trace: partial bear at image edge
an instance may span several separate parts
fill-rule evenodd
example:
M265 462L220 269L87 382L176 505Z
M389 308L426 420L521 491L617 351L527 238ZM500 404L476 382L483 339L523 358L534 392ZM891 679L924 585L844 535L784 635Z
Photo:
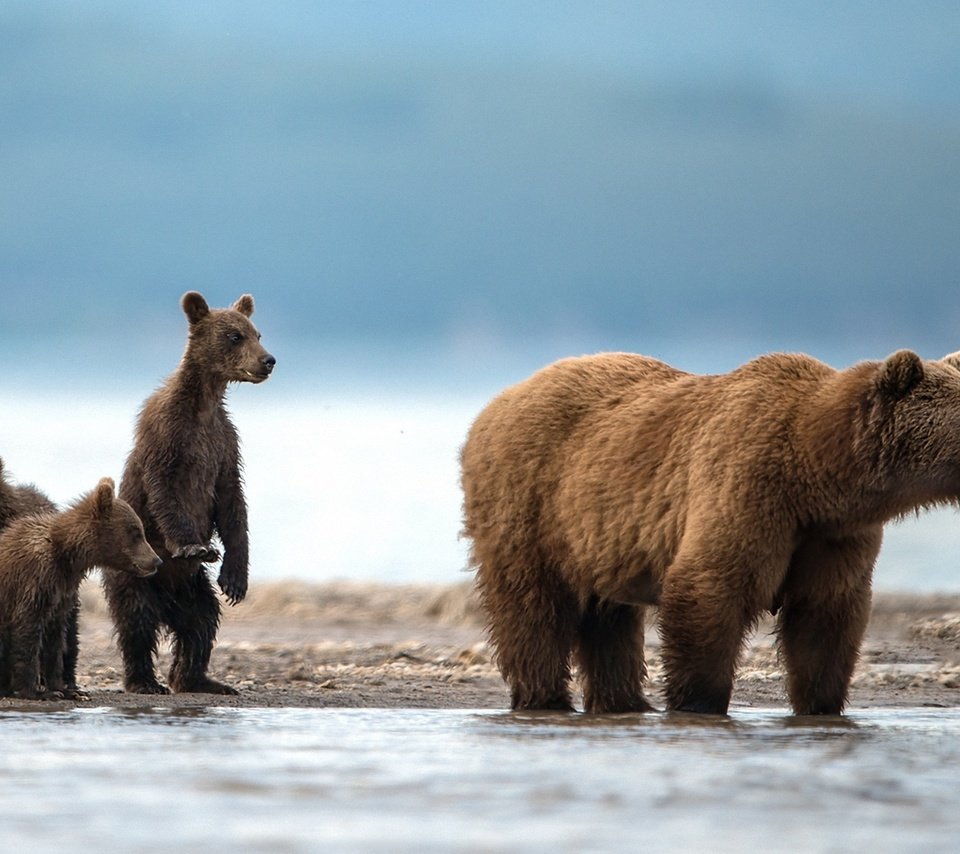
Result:
M489 636L514 709L572 709L570 685L574 661L582 678L585 709L590 712L646 711L643 623L648 606L657 605L668 709L723 714L728 708L742 642L764 612L773 612L790 702L796 714L838 714L842 711L870 611L872 572L886 522L913 510L960 499L960 353L935 361L902 351L838 371L804 354L764 355L724 375L694 375L645 356L618 352L561 360L498 395L476 418L461 452L464 523Z

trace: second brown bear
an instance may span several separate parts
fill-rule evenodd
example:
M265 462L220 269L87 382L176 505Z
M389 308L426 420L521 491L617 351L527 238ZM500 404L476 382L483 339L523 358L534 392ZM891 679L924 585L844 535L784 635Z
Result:
M216 534L224 550L218 581L229 602L236 603L246 597L248 578L248 530L237 432L223 404L229 382L263 382L270 376L276 361L260 344L260 335L250 320L255 305L252 296L244 295L228 309L210 309L201 294L189 291L180 301L189 325L186 350L178 368L145 403L138 419L135 442L122 475L120 495L142 518L148 540L163 560L163 569L152 578L140 579L114 572L104 573L104 586L124 665L124 688L131 693L168 693L155 676L154 661L162 628L173 635L173 658L168 687L177 692L236 693L235 689L206 676L219 624L221 606L203 565L220 558L212 539Z
M924 506L960 501L960 354L933 362L903 350L882 361L863 362L839 372L807 356L772 353L725 375L691 375L652 358L628 354L607 354L560 361L501 394L476 419L462 452L465 523L492 642L515 708L571 709L571 658L580 666L586 710L593 712L645 711L643 638L645 607L657 603L668 709L713 713L726 713L743 639L765 610L777 611L777 632L791 706L799 715L841 712L870 611L872 570L886 521Z

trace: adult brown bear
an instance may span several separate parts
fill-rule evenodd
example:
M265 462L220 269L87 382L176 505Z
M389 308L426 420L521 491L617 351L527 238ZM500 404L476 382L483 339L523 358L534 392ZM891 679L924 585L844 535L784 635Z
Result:
M461 453L465 524L491 639L515 708L570 709L571 654L576 654L588 712L645 711L643 635L645 606L658 604L668 708L725 714L744 637L765 610L774 611L790 701L797 714L841 712L869 614L872 571L885 522L914 509L960 499L960 356L927 362L908 350L838 371L805 355L765 355L725 375L695 376L639 354L606 354L560 361L501 394L476 419Z
M148 540L163 560L163 569L151 578L142 579L115 572L104 573L104 585L124 664L125 690L140 693L168 693L155 676L154 659L162 626L173 634L173 662L169 675L169 687L176 692L235 693L235 689L207 677L207 670L220 619L220 603L203 567L221 556L211 541L215 533L224 548L218 583L231 604L245 598L248 581L248 530L237 432L223 404L228 382L263 382L270 376L276 361L260 344L260 335L250 320L254 307L253 297L244 294L228 309L210 309L201 294L189 291L181 300L189 325L187 348L177 369L145 403L138 419L135 442L122 475L120 495L142 517Z

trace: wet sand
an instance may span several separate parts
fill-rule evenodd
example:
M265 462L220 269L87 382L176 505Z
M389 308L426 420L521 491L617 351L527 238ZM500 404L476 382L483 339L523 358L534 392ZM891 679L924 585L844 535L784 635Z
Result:
M209 674L240 689L237 696L199 695L133 695L122 692L121 664L99 586L92 578L82 588L81 645L77 680L88 695L82 706L119 708L228 706L235 707L508 708L509 698L484 637L482 619L470 582L446 586L398 586L344 582L317 584L288 582L254 585L246 601L234 608L226 607ZM851 692L849 710L885 707L960 706L960 596L922 596L878 594ZM770 622L763 624L750 639L741 663L731 707L788 708ZM647 635L650 699L662 708L662 675L653 613ZM74 701L24 701L3 697L0 708L71 708ZM171 660L166 642L159 658L160 674L165 674Z

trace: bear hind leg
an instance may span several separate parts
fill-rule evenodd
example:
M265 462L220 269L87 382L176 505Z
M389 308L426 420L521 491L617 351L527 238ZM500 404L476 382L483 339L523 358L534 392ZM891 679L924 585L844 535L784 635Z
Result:
M605 603L593 599L588 605L580 621L577 657L583 683L584 707L587 713L649 712L654 709L644 696L643 687L646 675L643 644L644 638L644 608L639 606Z
M175 693L200 693L234 695L239 692L234 688L210 678L207 672L220 621L220 605L206 572L201 569L193 576L184 589L178 591L177 601L167 616L173 636L173 661L168 677L169 685Z
M159 593L155 590L151 579L136 579L114 570L103 570L103 584L116 633L117 641L124 667L124 688L128 693L151 694L166 694L170 691L157 680L154 663L157 652L161 620L158 611Z
M521 583L507 583L504 578L481 568L478 578L481 601L488 619L488 633L495 650L498 666L511 692L511 709L519 710L574 711L569 685L571 677L570 658L576 636L578 609L574 595L553 572L543 570L524 575Z

